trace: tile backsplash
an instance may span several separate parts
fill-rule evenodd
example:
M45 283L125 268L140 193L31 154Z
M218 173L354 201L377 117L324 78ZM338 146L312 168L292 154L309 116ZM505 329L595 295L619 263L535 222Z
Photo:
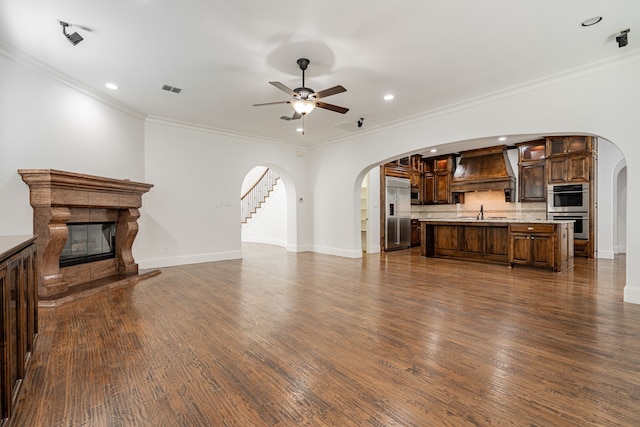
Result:
M465 194L465 204L443 205L412 205L411 214L411 218L427 218L434 219L443 218L474 217L478 215L482 204L484 213L485 218L490 217L505 217L511 219L532 219L541 220L547 218L547 207L545 202L533 203L505 202L505 197L503 191L483 191L479 192L470 192Z

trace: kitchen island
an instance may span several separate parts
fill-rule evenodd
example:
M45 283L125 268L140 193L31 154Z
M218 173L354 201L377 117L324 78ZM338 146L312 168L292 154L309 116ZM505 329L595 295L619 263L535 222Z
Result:
M505 264L510 266L519 265L549 269L559 272L573 268L574 244L573 221L539 220L519 220L500 218L477 219L473 218L455 218L453 219L419 219L421 230L421 254L426 257L435 257L452 258Z

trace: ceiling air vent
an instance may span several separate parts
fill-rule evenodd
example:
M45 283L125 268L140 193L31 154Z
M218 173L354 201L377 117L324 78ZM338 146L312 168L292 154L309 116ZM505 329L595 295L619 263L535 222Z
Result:
M162 87L163 90L178 94L179 94L184 90L181 88L172 86L164 84Z

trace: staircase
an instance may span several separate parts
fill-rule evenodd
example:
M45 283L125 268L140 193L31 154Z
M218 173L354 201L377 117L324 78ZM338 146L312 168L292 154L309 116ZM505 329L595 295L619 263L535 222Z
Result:
M256 182L241 198L241 219L242 224L246 224L249 220L265 202L278 183L279 178L272 170L267 168L262 175Z

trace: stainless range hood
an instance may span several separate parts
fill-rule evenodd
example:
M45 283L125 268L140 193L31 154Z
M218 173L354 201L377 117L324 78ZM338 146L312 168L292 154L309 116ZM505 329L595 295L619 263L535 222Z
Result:
M507 153L508 146L504 145L461 152L461 157L453 177L451 188L452 192L456 193L460 193L480 191L504 191L505 195L505 200L510 202L515 201L515 186L516 180Z

